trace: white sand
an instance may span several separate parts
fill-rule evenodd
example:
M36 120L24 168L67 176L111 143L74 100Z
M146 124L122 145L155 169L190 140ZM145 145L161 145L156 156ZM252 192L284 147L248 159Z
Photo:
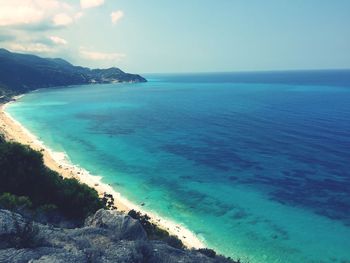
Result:
M27 145L33 149L42 152L45 164L51 169L56 171L64 177L69 178L74 178L87 185L96 189L100 196L102 196L106 193L113 195L117 209L121 211L127 212L132 209L148 214L151 218L152 223L167 231L172 235L176 236L189 248L201 248L205 247L204 243L193 233L182 225L166 219L162 218L156 214L148 212L142 209L142 207L131 202L122 196L109 185L102 182L101 177L92 175L84 169L72 164L64 153L58 152L54 152L47 147L39 140L18 122L5 112L5 109L8 104L2 104L0 107L0 133L4 134L6 139L9 141L15 141Z

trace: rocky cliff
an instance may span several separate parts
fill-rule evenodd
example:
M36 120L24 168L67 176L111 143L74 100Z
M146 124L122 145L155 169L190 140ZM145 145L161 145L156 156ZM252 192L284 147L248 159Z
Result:
M20 215L6 210L0 210L0 262L14 262L19 263L23 262L42 263L63 262L61 263L80 262L152 262L166 263L179 262L202 262L206 263L219 262L233 262L222 257L215 256L209 257L197 251L183 250L176 249L162 242L148 240L147 235L139 222L129 216L116 211L104 210L102 209L97 211L94 215L86 219L83 227L71 229L67 228L60 228L28 221Z

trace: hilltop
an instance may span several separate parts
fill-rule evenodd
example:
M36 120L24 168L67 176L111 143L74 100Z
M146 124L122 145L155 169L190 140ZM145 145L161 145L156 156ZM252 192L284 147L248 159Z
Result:
M146 79L136 74L126 73L120 69L114 67L106 69L92 69L73 65L65 60L58 58L44 58L33 55L14 53L4 49L0 49L0 96L9 96L23 93L40 88L45 88L61 86L77 85L93 83L106 83L129 82L146 82Z

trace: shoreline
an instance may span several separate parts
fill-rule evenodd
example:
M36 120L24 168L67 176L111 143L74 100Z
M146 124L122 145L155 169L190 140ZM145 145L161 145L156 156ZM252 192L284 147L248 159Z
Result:
M176 236L180 239L187 248L206 248L205 244L192 232L188 229L180 224L167 219L162 218L155 213L146 211L139 206L133 203L124 197L109 185L102 182L102 177L90 174L87 170L71 163L65 153L53 151L42 142L33 134L28 131L28 130L9 114L5 110L7 106L16 101L11 101L6 103L0 104L0 132L4 135L6 140L20 143L29 146L29 147L42 153L44 162L46 166L55 171L66 178L74 178L83 183L95 189L101 198L105 193L113 195L114 201L118 211L127 213L129 211L133 209L151 217L150 221L159 227L169 232L169 234ZM20 95L13 98L16 100L24 95Z

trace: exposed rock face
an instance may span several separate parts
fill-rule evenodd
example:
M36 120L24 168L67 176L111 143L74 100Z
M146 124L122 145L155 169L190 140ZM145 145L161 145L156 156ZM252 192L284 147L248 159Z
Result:
M139 222L124 214L116 211L104 210L102 209L98 211L94 215L86 219L85 226L88 227L93 227L105 229L110 230L115 233L119 235L119 239L126 240L146 240L147 236L145 231Z
M149 241L144 230L138 221L126 215L116 211L101 210L86 220L84 227L72 229L57 228L50 226L37 223L32 223L29 228L27 221L21 216L6 210L0 210L0 262L10 262L23 263L21 262L41 263L100 262L158 262L162 263L181 262L217 262L216 258L209 258L200 253L175 249L160 241ZM18 237L24 239L24 242L19 242Z
M14 225L15 220L20 226L23 226L24 222L25 222L23 218L19 214L13 213L7 210L0 210L0 237L4 235L10 234L14 234L16 232L15 223Z

